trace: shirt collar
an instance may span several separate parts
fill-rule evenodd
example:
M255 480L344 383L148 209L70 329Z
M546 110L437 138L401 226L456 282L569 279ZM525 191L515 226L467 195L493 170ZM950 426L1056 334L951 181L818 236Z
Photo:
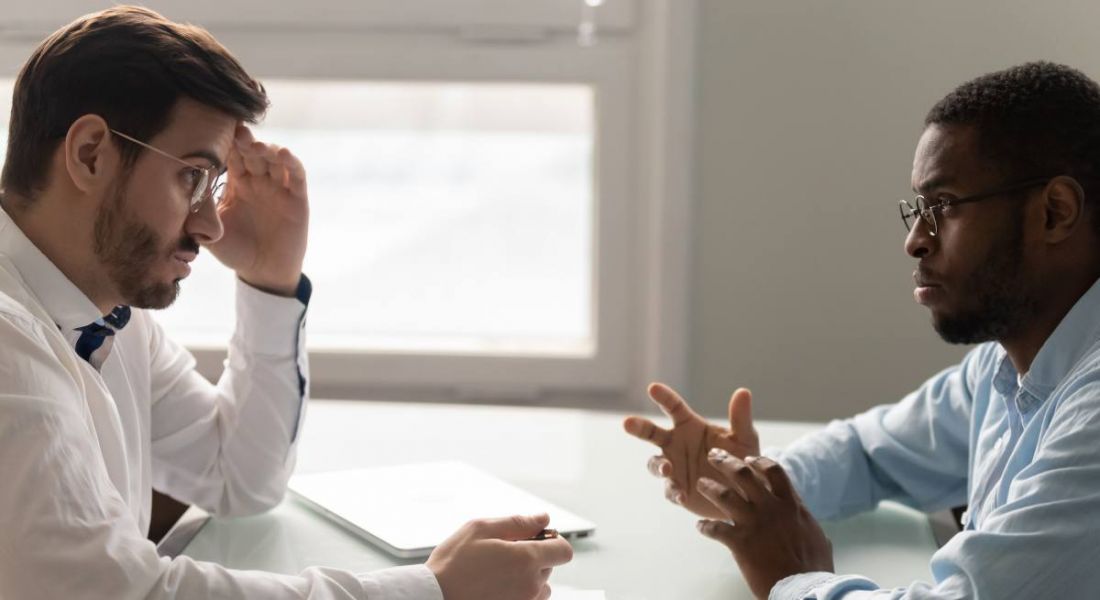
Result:
M74 284L29 240L4 209L0 206L0 254L8 257L31 292L57 325L64 330L72 330L89 324L102 317L94 303Z
M1022 377L1022 389L1041 403L1064 379L1073 367L1096 342L1100 335L1100 319L1095 318L1100 309L1100 280L1097 280L1090 288L1075 304L1044 343L1035 357L1028 372Z

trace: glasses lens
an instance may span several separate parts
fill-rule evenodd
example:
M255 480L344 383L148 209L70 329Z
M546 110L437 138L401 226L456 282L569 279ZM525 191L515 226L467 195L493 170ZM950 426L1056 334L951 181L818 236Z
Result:
M913 222L915 218L914 215L916 211L907 200L901 200L899 203L899 210L906 232L909 232L912 228Z
M216 181L214 185L210 196L215 205L219 204L223 197L226 187L226 181L223 176Z
M916 196L917 209L920 215L928 227L932 236L936 235L938 230L934 212L928 204L923 196Z
M190 208L193 212L198 209L205 197L209 188L210 178L209 170L199 169L199 176L192 193Z

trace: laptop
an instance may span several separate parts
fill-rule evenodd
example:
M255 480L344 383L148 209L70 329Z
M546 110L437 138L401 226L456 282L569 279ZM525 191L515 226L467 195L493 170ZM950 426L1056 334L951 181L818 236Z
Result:
M550 526L567 538L580 538L594 535L595 524L471 465L456 460L312 474L293 475L288 488L303 503L394 556L401 558L423 558L468 520L476 518L545 513L550 515Z

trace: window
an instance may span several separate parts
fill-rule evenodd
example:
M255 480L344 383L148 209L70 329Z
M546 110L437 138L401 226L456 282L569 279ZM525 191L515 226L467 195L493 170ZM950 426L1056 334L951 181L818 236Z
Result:
M309 316L309 342L312 349L538 355L592 356L594 348L591 282L592 250L592 89L576 84L402 83L267 79L272 108L256 137L292 148L307 166L311 201L311 236L305 269L316 285ZM174 338L192 347L223 347L232 329L232 276L207 253L201 257L176 304L158 316Z

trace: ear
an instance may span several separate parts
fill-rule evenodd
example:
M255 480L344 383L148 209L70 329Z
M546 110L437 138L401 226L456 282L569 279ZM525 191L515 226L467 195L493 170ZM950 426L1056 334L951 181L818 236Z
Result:
M110 141L111 133L105 120L97 115L89 114L80 117L71 125L63 142L65 168L74 186L85 193L91 193L105 187L114 178L113 167L118 164L118 155Z
M1083 188L1077 180L1068 176L1059 176L1052 179L1048 184L1043 193L1044 228L1043 237L1046 242L1052 244L1060 243L1071 236L1079 224L1085 220L1084 211L1084 202L1085 196Z

